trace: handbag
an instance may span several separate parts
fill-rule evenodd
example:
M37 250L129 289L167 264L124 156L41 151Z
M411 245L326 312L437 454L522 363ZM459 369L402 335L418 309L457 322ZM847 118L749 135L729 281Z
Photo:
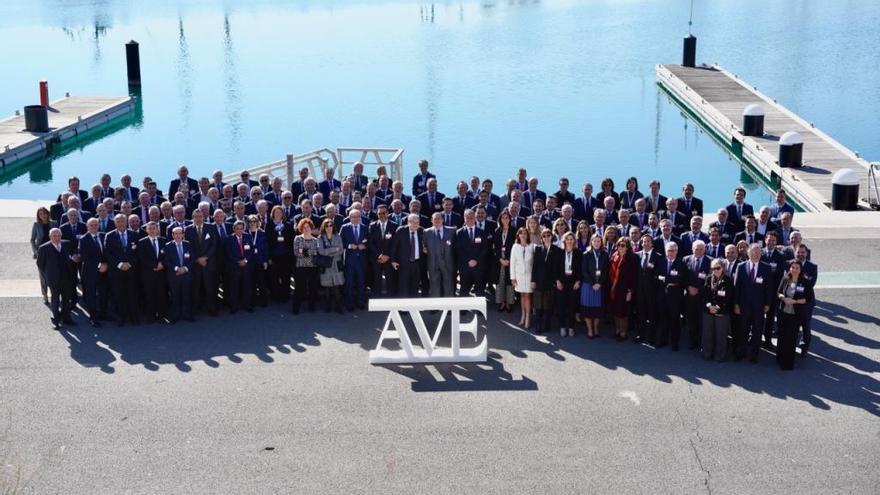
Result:
M324 269L331 267L332 263L332 257L324 255L317 254L314 258L314 262L317 267ZM323 237L320 240L322 247L326 247Z

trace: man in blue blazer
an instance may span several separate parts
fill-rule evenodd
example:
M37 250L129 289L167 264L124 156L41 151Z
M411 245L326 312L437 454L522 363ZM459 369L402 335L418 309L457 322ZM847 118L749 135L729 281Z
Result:
M363 224L360 210L352 209L349 214L349 222L342 227L340 234L345 251L344 256L345 295L347 311L354 311L354 308L365 309L366 305L366 264L368 256L367 247L368 226Z
M429 179L434 179L435 175L429 172L428 169L429 164L428 161L423 159L418 162L420 173L413 177L412 186L412 195L415 199L421 194L427 191L427 184Z
M169 198L173 198L176 192L178 192L181 184L186 184L187 188L187 199L189 199L196 195L199 191L198 181L188 176L189 172L187 166L182 165L177 169L178 177L172 180L169 185L168 192Z
M483 297L483 279L485 256L489 243L484 232L476 226L475 212L468 208L464 213L465 224L457 231L454 243L460 281L459 296L468 296L471 289L475 288L475 296Z
M735 300L734 313L739 316L738 330L734 342L736 359L740 360L746 357L747 349L750 362L756 363L760 349L765 315L768 311L776 288L771 286L772 276L770 266L761 261L761 245L754 243L749 246L748 254L749 259L739 264L737 268L734 283Z
M734 202L728 205L726 208L728 215L728 221L732 222L736 227L736 232L742 231L745 226L745 217L750 215L754 216L754 211L752 205L745 203L746 192L744 188L740 187L737 187L734 192Z
M242 307L249 312L253 312L251 293L251 268L254 258L250 234L245 231L245 223L237 220L233 225L233 234L225 239L225 255L227 271L227 275L224 281L224 298L228 298L228 304L230 308L230 313L234 314Z
M324 198L330 198L330 191L339 191L341 188L341 182L333 177L335 172L333 168L327 168L325 171L325 180L322 180L318 185L318 189L322 194Z
M389 220L387 205L380 205L377 211L378 219L369 226L369 234L367 242L369 261L372 265L372 294L376 296L389 296L396 293L395 272L391 264L391 259L393 243L393 236L399 225Z
M702 315L705 308L704 303L704 290L706 279L710 273L710 257L705 255L706 248L704 240L696 239L691 246L692 254L684 257L683 262L687 266L686 301L686 322L689 333L690 343L689 350L698 349L702 341Z
M183 228L178 226L173 228L171 232L172 240L165 245L164 250L165 269L170 295L168 316L170 323L175 323L181 319L193 321L191 302L192 289L191 284L191 272L193 261L192 249L189 243L184 240L185 232Z
M119 326L123 326L127 322L136 324L140 321L137 304L137 279L136 270L138 233L128 229L125 214L117 214L114 218L115 230L105 235L105 255L107 259L113 300Z

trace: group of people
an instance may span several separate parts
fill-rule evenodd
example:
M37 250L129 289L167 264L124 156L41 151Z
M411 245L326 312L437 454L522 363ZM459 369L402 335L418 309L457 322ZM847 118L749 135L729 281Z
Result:
M118 323L191 321L201 312L216 316L222 305L231 313L291 300L291 312L314 311L320 299L326 312L364 310L368 297L472 296L493 298L499 310L509 312L519 302L521 326L537 333L558 329L561 336L573 336L582 323L589 338L599 338L603 321L612 321L616 338L679 350L686 338L689 349L700 349L705 359L757 361L761 347L775 351L781 368L792 369L799 340L802 356L808 353L817 269L799 232L792 225L794 210L780 189L773 203L756 209L746 201L746 190L737 186L732 203L716 212L716 220L704 225L703 203L686 183L679 197L662 195L656 179L643 194L636 177L629 177L619 192L611 178L602 179L598 192L587 182L578 194L570 190L568 178L560 178L556 193L546 193L522 167L497 195L490 179L459 181L449 197L439 191L437 178L423 159L407 194L401 181L391 180L381 165L374 177L365 176L363 164L355 163L352 174L339 181L330 167L319 182L304 167L291 185L265 174L254 180L243 170L236 185L225 184L220 170L209 177L191 178L183 165L169 185L167 199L150 176L137 188L127 174L115 186L107 173L87 192L73 176L53 207L38 209L31 238L45 302L52 308L52 326L74 325L70 310L80 301L91 326L112 318Z

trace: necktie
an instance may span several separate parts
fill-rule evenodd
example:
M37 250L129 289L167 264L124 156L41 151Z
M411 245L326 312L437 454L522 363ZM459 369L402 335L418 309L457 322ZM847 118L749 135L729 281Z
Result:
M92 235L93 239L97 246L98 246L99 252L103 253L103 248L99 239L97 235Z
M446 214L446 224L447 226L451 226L451 216L450 214Z
M220 225L219 223L220 234L222 238L225 238L226 236L225 225L221 223Z
M436 232L436 236L438 239L438 240L442 241L442 228L440 229L438 229L434 232Z
M385 225L384 223L380 223L381 236L384 240L385 232Z
M355 240L359 240L359 226L357 225L355 225L354 230L354 234Z
M240 254L241 258L244 258L244 253L243 242L241 237L238 237L237 239L240 251Z
M177 243L177 248L179 260L179 261L182 265L184 257L182 245L181 243Z
M741 218L742 216L742 209L741 205L737 205L737 214L738 218Z
M750 277L753 282L755 281L756 275L755 265L756 264L752 263L749 265L751 266L750 271Z
M127 249L127 235L124 231L122 234L122 243L123 251L126 251Z
M469 228L468 230L470 239L472 242L474 239L474 235L473 228Z
M417 259L416 237L415 232L411 232L411 261L413 261Z
M642 267L645 268L647 267L647 258L648 260L647 252L646 252L642 254Z
M200 241L201 241L202 235L202 227L201 225L197 225L197 240Z
M54 244L56 250L59 254L61 251L61 245L59 244Z
M157 239L153 238L152 242L154 249L155 254L157 259L159 258L159 252L158 243Z
M668 266L667 271L669 273L671 273L672 269L672 261L667 260L669 261L667 262Z

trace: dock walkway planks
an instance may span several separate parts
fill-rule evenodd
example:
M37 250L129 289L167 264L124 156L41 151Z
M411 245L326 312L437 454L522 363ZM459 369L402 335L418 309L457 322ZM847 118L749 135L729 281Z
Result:
M13 163L40 153L44 153L52 142L59 142L104 124L120 116L131 112L134 108L134 101L130 96L120 97L69 96L50 103L48 117L50 131L46 133L34 133L25 131L25 118L23 114L0 120L0 167L6 167Z
M719 66L702 66L691 68L678 65L657 65L656 72L659 83L717 134L733 149L737 149L737 143L742 144L742 156L772 183L780 183L795 201L808 211L829 211L832 191L831 179L834 173L843 168L851 168L863 176L860 188L860 196L867 196L867 178L870 164L811 124ZM787 131L796 131L803 137L803 168L783 168L778 166L778 138ZM742 111L748 104L761 104L765 109L764 138L742 136Z

